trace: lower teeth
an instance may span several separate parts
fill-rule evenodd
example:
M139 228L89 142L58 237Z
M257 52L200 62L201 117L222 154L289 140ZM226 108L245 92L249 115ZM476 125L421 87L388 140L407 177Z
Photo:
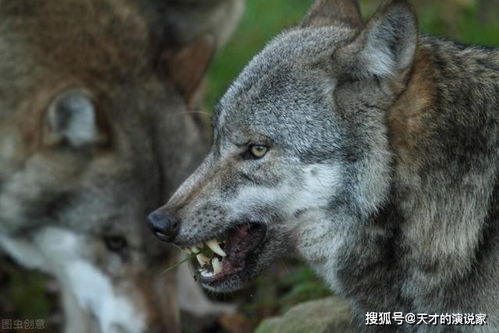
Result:
M213 258L212 261L212 266L214 274L217 274L221 272L222 270L222 265L218 258Z
M197 255L196 254L196 258L200 265L203 266L208 265L210 262L210 258L201 253Z

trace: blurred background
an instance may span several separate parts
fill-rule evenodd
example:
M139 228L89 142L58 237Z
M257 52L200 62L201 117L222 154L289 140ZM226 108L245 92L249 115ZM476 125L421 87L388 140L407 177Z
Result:
M210 296L219 300L237 302L240 310L234 315L222 317L216 325L210 328L205 328L205 332L251 332L264 318L282 314L295 304L324 297L332 293L315 276L312 271L295 258L286 258L274 265L266 275L260 277L249 289L230 295ZM230 83L252 57L257 52L277 33L300 22L311 2L310 0L248 0L243 18L231 40L216 56L209 70L206 91L205 108L210 112ZM419 18L420 30L424 33L442 36L461 42L495 46L499 46L499 0L415 0ZM0 312L4 317L17 318L48 318L52 321L62 320L57 310L57 287L35 273L21 274L14 264L5 258L0 269ZM364 16L369 17L381 2L374 0L360 0Z

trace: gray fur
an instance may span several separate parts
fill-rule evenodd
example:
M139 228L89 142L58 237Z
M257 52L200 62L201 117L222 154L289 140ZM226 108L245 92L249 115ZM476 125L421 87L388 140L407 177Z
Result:
M416 18L412 8L406 1L390 1L364 26L353 27L350 20L329 25L306 26L284 32L273 40L249 63L221 100L214 121L214 146L202 166L182 186L163 208L182 222L175 242L182 246L210 239L242 221L266 223L268 229L265 243L257 250L257 258L248 274L205 287L220 291L237 289L292 246L339 293L350 301L361 326L366 312L463 313L484 313L488 315L488 326L432 326L431 332L497 332L499 328L499 231L497 225L498 195L496 191L498 171L499 50L477 46L463 45L439 38L417 35ZM244 159L250 143L269 145L269 152L259 160ZM371 328L382 332L395 331L412 332L430 330L427 325Z

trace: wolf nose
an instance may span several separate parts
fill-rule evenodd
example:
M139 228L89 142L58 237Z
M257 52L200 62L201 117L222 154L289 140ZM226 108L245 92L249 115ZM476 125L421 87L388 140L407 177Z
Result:
M152 212L148 217L152 230L156 237L163 241L167 242L171 242L177 236L179 229L180 223L170 215L161 210L157 210Z

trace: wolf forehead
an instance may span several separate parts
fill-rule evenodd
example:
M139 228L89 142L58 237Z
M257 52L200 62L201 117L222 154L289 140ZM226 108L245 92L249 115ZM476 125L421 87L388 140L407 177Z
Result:
M322 59L326 56L334 51L334 45L353 37L355 33L353 29L343 26L329 26L327 27L321 27L301 28L289 30L282 33L274 39L257 55L253 58L227 92L226 97L230 98L237 97L232 94L240 93L245 89L257 87L259 83L263 83L271 77L277 72L282 75L281 70L296 69L305 64L311 64Z
M325 98L332 98L332 90L334 86L334 77L327 75L327 64L322 60L329 59L334 51L334 45L351 39L356 31L344 26L330 26L289 30L279 35L272 41L250 62L224 95L217 106L214 116L214 127L225 135L234 136L234 127L263 134L275 139L297 131L304 133L312 131L319 135L318 128L327 126L331 128L333 120L329 103L323 103ZM278 127L273 133L269 132L269 117L273 117L273 124Z

